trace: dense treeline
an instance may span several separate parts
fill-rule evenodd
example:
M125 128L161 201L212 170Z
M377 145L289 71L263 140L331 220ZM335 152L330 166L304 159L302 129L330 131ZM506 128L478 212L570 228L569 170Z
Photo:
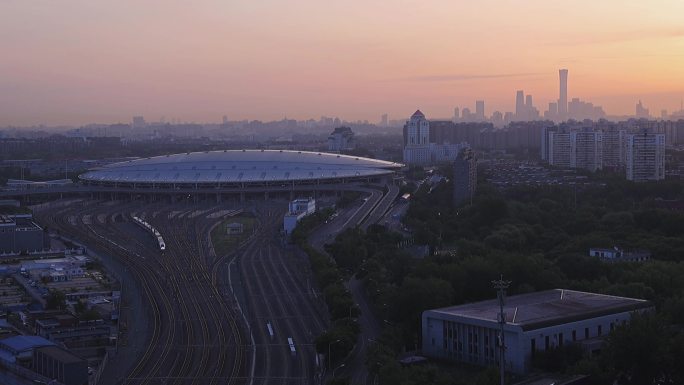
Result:
M351 294L344 285L344 274L330 257L316 250L306 242L308 233L329 218L333 214L333 209L324 209L302 219L292 233L291 239L307 253L317 283L325 299L331 319L331 325L329 329L317 337L315 342L317 352L329 356L331 364L339 362L351 352L356 342L360 329L355 317L359 315L359 310L354 301Z
M684 199L684 190L679 182L633 184L622 180L575 189L567 187L527 187L500 192L483 183L472 206L455 208L451 205L451 187L446 182L431 189L425 186L416 192L404 221L413 231L416 243L429 244L432 250L456 250L417 260L398 247L400 237L379 226L371 227L368 232L349 230L339 235L328 249L340 265L363 277L368 295L386 326L382 338L369 355L369 367L378 374L382 384L407 384L420 383L429 377L431 384L488 383L492 376L487 371L477 374L442 377L434 367L400 368L396 362L397 355L420 345L420 315L425 309L493 298L495 294L490 282L502 274L513 283L508 293L515 294L554 288L564 288L620 295L651 300L657 308L656 314L617 331L610 337L601 357L589 360L571 351L554 352L555 356L539 359L536 364L545 369L575 373L590 373L598 384L619 377L622 383L644 383L644 376L653 379L656 372L662 383L677 383L684 378L681 367L674 358L683 358L681 344L684 334L675 323L684 318L684 213L663 209L665 203ZM629 249L649 249L653 260L643 263L606 263L588 256L589 247L613 247ZM647 349L632 349L624 354L622 345L637 337L653 338L654 344ZM645 350L661 358L656 360L642 358Z

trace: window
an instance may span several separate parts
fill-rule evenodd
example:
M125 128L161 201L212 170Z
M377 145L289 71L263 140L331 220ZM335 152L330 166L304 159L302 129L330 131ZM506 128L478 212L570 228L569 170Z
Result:
M589 328L585 328L585 339L589 339Z
M536 342L535 338L532 338L530 342L530 346L531 352L532 357L534 357L536 352Z
M572 340L575 341L577 340L576 331L577 330L573 330L572 333Z
M550 346L549 336L545 336L545 350L549 350Z
M564 338L563 333L559 333L558 336L558 346L561 347L563 346Z
M602 325L598 325L598 333L597 331L598 336L601 336L602 334Z
M614 329L614 324L612 321L610 324L610 331L612 332Z

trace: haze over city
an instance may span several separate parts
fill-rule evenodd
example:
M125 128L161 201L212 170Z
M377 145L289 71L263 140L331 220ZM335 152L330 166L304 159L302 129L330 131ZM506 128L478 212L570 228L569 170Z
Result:
M515 110L515 90L526 90L542 108L558 98L558 68L570 69L568 95L601 105L609 116L634 114L634 105L640 100L654 112L679 110L684 91L684 31L681 22L684 3L677 0L638 2L581 0L570 3L528 0L512 2L395 1L337 2L296 1L224 2L204 0L191 3L176 1L134 1L102 2L78 1L5 1L0 4L0 36L0 51L4 53L0 67L0 125L47 125L128 122L133 115L203 122L219 121L224 114L231 119L303 119L327 115L376 122L382 112L393 118L405 117L418 107L431 116L450 117L455 106L474 108L475 100L486 100L487 112Z

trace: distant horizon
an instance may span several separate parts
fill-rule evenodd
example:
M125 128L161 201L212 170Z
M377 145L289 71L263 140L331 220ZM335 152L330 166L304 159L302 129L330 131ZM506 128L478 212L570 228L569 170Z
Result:
M632 116L639 99L656 119L664 108L670 113L680 109L684 94L684 31L681 25L684 1L656 0L649 2L607 0L600 2L581 0L568 4L538 0L459 2L436 0L432 2L375 0L371 2L315 2L311 0L221 3L208 0L198 0L191 7L181 1L125 0L113 3L68 0L59 3L10 1L0 3L0 34L9 38L0 40L0 51L7 53L0 65L0 126L78 126L100 122L129 122L132 116L141 115L149 120L216 121L225 115L231 120L279 120L284 117L302 120L325 115L377 123L384 112L393 120L420 108L429 116L452 116L454 107L475 109L475 100L485 100L485 113L514 111L516 90L533 95L534 104L541 112L558 99L558 68L569 69L568 99L577 98L602 106L608 116Z

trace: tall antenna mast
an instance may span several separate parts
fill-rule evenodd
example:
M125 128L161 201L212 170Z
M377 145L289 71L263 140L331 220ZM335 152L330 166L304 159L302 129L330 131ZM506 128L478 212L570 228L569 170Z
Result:
M505 385L505 352L506 350L504 334L504 326L506 323L506 315L504 312L504 303L507 289L509 288L511 281L504 281L502 274L499 280L492 281L493 288L497 290L497 295L499 302L500 311L498 316L498 320L500 327L499 342L500 364L500 384Z

